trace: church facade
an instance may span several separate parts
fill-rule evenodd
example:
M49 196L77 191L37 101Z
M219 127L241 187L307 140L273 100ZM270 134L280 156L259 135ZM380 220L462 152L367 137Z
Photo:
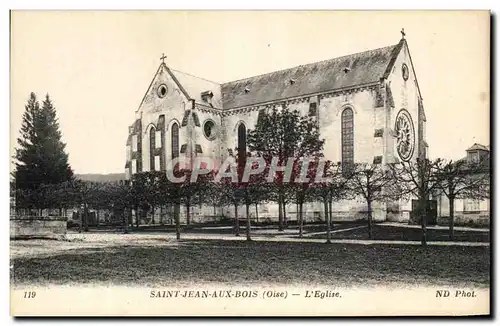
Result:
M324 158L337 162L348 162L378 164L412 160L426 155L425 129L426 121L422 98L407 42L404 36L397 44L363 52L221 84L200 78L172 69L162 61L136 113L136 119L129 129L125 170L128 179L135 173L154 170L163 171L171 159L184 155L188 157L199 156L210 157L220 162L245 144L247 130L254 128L260 113L275 107L286 107L317 118L321 138L325 139ZM374 204L374 218L378 220L408 220L411 205L401 202L389 209L384 203ZM333 220L359 219L366 215L366 207L361 201L348 201L334 204ZM323 219L322 205L312 203L305 206L306 220ZM277 219L277 204L263 204L259 209L259 218ZM293 219L296 215L295 204L287 208L288 219ZM234 212L228 208L224 215L234 217ZM200 208L199 216L204 215Z

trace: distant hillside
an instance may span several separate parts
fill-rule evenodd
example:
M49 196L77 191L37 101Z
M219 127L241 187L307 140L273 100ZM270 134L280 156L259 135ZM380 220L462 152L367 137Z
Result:
M84 181L101 182L115 182L121 180L125 180L125 173L112 173L110 174L75 174L76 178Z

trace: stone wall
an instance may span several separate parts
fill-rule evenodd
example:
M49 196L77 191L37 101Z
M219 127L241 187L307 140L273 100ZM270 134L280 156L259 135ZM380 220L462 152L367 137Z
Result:
M454 218L454 225L459 226L472 226L485 227L489 227L490 223L490 217L489 212L465 213L461 212L457 212ZM449 216L438 216L437 221L437 225L449 225Z
M24 218L20 219L10 219L10 238L37 237L54 237L58 236L65 235L67 231L67 224L66 220L60 219L33 219Z
M205 157L213 159L214 168L218 168L222 159L220 158L227 153L227 149L223 137L224 132L221 129L223 125L221 116L208 108L197 104L194 113L198 116L199 126L194 125L193 136L195 144L201 149L202 153L197 153L197 156ZM216 136L210 139L205 136L204 129L204 124L209 120L214 121Z
M408 111L411 116L416 139L419 134L419 114L418 105L420 96L417 84L417 78L414 71L407 46L404 46L399 55L395 61L394 66L386 81L386 92L387 101L386 110L388 118L387 120L388 124L387 127L388 131L384 136L386 143L386 162L391 162L396 159L400 159L396 149L396 141L394 133L396 118L401 109ZM402 74L402 67L405 63L409 69L409 75L407 80L404 80ZM413 154L411 158L414 161L418 155L418 139L415 140L415 145ZM421 124L424 129L421 135L425 138L425 123ZM387 89L390 89L389 93Z
M484 226L488 226L490 223L490 200L488 199L481 200L477 211L466 211L465 202L463 199L455 199L454 204L454 215L455 225ZM436 198L438 207L437 217L437 223L441 225L448 225L449 211L449 200L444 194Z

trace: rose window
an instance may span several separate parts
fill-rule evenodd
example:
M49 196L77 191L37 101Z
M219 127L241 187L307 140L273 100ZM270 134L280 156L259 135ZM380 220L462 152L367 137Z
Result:
M405 110L401 110L398 114L396 118L395 129L395 135L397 139L396 147L400 158L404 161L409 161L413 155L415 144L415 135L413 123L409 112Z

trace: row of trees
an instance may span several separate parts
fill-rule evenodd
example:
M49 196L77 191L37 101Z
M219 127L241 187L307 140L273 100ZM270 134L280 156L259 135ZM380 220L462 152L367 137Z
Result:
M239 205L245 205L247 214L246 233L250 240L250 206L272 201L278 204L279 231L286 227L286 205L294 202L298 208L299 234L303 232L303 205L308 202L322 202L327 230L327 238L329 243L332 215L332 203L344 199L359 199L366 203L368 210L368 232L371 239L373 228L373 203L379 201L392 201L404 198L417 198L419 203L418 215L422 226L422 243L426 244L426 208L429 197L436 192L443 192L450 200L450 237L453 237L453 207L455 198L484 198L489 196L489 164L487 170L481 162L473 164L466 161L429 160L425 158L394 164L353 164L347 165L328 161L322 163L324 140L320 139L316 117L302 115L285 107L261 114L254 129L247 132L247 151L239 151L235 161L238 176L237 181L230 178L215 180L218 170L199 177L195 183L190 182L191 169L175 170L177 176L186 175L185 182L171 183L164 172L148 172L136 174L128 184L100 184L75 180L70 167L53 105L48 94L41 106L32 92L26 106L15 158L16 162L12 190L16 198L16 207L31 209L83 207L85 217L89 208L106 208L123 212L124 227L128 226L125 212L133 210L138 214L139 210L149 210L167 205L175 207L177 235L179 239L179 213L181 206L186 208L187 224L191 219L191 207L201 203L215 207L234 206L236 215ZM257 158L263 160L266 166L260 173L251 175L247 182L242 180L245 164ZM267 181L271 165L285 166L290 160L292 165L291 171L277 171L272 174L272 182ZM318 171L327 177L329 181L315 182ZM304 160L311 160L308 170L301 171ZM239 220L235 218L235 230L239 233Z
M176 171L177 176L186 175L185 182L179 183L170 182L165 172L147 172L135 174L130 183L96 183L74 180L58 184L44 185L36 189L16 189L17 208L33 209L83 207L85 213L89 208L98 209L111 209L117 212L122 212L124 225L128 224L125 218L126 212L153 211L157 208L168 206L175 207L176 211L174 215L179 237L179 211L182 207L185 211L187 225L191 224L192 206L201 204L215 207L234 206L236 217L239 205L246 206L247 224L247 237L250 238L250 210L253 205L274 202L296 203L298 210L299 236L303 231L303 207L306 202L323 202L325 222L327 226L327 242L330 242L330 234L332 222L332 203L345 199L360 199L366 204L368 213L367 222L369 238L373 237L373 203L396 201L400 199L418 198L422 203L419 207L418 214L422 229L422 242L426 244L426 200L438 191L448 197L450 204L450 238L453 238L453 220L454 202L456 198L487 198L489 194L489 182L488 175L476 165L472 166L463 161L454 162L439 160L432 161L426 160L392 165L370 164L356 164L347 169L339 163L327 162L322 170L328 181L315 182L318 165L314 162L309 165L309 170L304 173L305 177L309 178L309 182L267 182L268 171L267 167L261 174L251 175L247 182L235 182L230 178L215 179L216 171L200 176L197 182L189 182L192 171L187 169ZM291 172L291 180L297 180L300 172L300 164L296 164ZM239 232L239 220L235 218L235 229ZM140 219L137 214L136 218L137 228ZM88 227L84 219L84 228Z

